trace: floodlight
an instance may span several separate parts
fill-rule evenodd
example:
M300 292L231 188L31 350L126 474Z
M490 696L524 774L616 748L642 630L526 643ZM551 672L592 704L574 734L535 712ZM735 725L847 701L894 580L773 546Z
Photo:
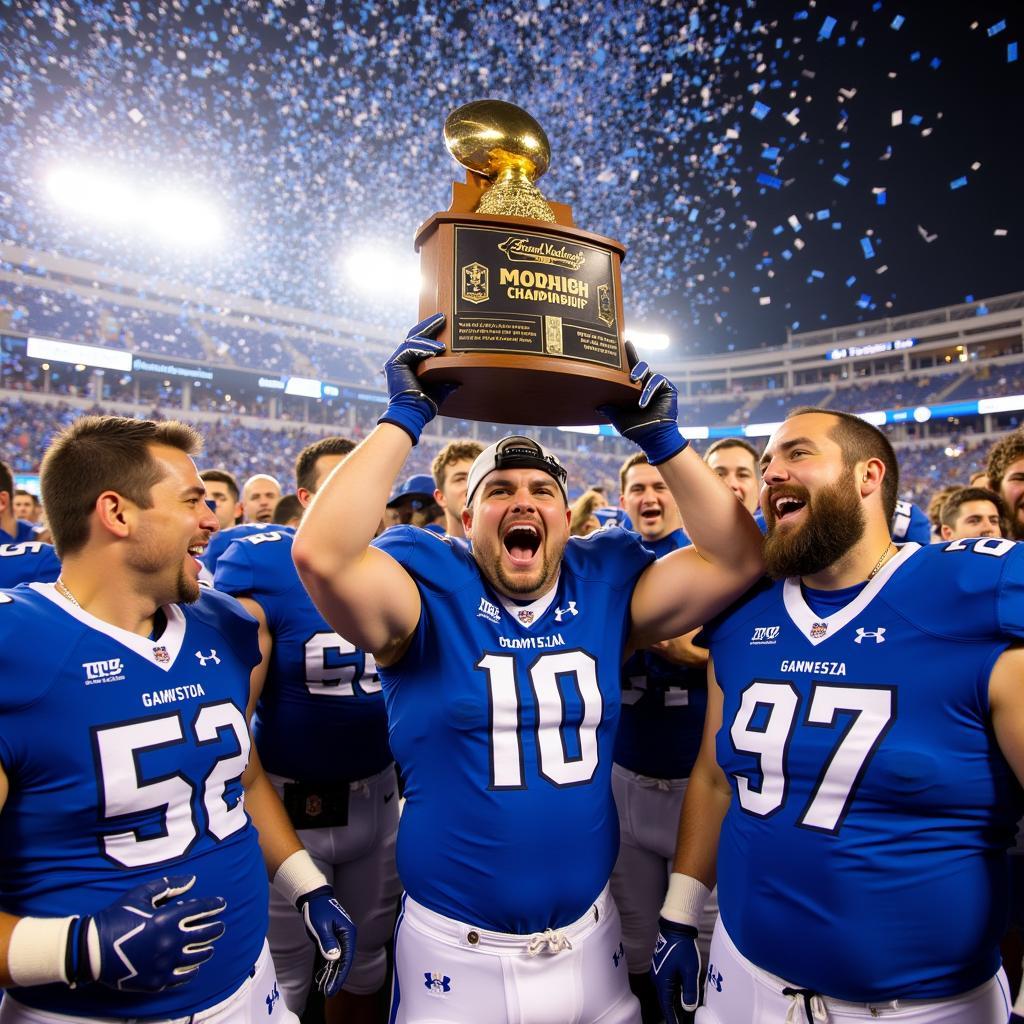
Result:
M344 259L343 268L345 276L356 289L374 297L392 297L395 301L404 302L418 294L421 282L418 264L411 256L373 245L362 246L356 245Z
M664 350L668 348L670 343L669 335L665 333L657 333L638 331L628 327L625 331L625 339L633 343L637 350Z

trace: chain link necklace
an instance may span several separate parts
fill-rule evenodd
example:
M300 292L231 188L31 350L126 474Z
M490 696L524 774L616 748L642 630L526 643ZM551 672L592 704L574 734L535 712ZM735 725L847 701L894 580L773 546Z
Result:
M62 577L58 577L55 584L57 590L75 607L81 610L81 605L67 586Z
M872 580L879 571L884 563L888 555L890 550L893 546L891 539L884 550L867 577L867 581Z

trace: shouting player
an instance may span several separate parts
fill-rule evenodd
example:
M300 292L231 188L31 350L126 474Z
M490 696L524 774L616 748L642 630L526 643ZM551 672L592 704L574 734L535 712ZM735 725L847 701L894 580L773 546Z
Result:
M631 373L644 386L638 405L604 410L621 433L638 443L662 473L693 528L694 548L657 560L624 530L605 530L569 540L566 472L556 458L528 437L507 437L485 449L470 468L463 523L472 547L411 527L394 527L371 544L388 491L442 396L424 393L414 367L445 348L428 336L444 322L438 315L418 325L385 365L390 401L376 429L330 476L306 513L292 549L301 576L328 623L377 659L388 709L391 745L408 783L398 842L399 873L407 893L396 932L393 1022L461 1021L638 1024L640 1011L629 989L617 913L607 887L618 846L618 825L609 781L619 706L619 670L625 649L682 634L736 597L761 572L760 537L750 516L682 440L676 421L676 393L669 382L640 362Z
M676 860L652 966L668 1021L696 1003L699 967L694 941L698 911L718 875L720 911L706 973L705 1006L697 1011L697 1023L900 1020L901 1024L1006 1024L1010 1004L998 949L1008 910L1006 852L1021 812L1020 778L1024 778L1024 648L1010 646L1024 637L1024 547L996 538L896 548L889 529L898 486L896 458L884 434L857 417L832 411L804 410L791 414L771 438L761 460L761 504L769 524L764 557L775 582L760 585L708 628L711 662L705 736L684 800Z

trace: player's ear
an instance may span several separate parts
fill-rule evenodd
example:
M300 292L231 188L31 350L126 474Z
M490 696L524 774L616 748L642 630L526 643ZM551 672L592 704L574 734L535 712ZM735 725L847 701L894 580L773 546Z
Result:
M880 490L885 473L885 466L881 459L875 458L870 458L856 465L855 472L855 479L860 490L861 496L865 497Z
M948 541L953 539L953 529L945 524L940 524L940 535L943 541Z
M118 538L124 538L128 536L135 523L135 517L138 511L136 506L121 495L114 491L109 490L103 492L98 496L94 507L99 523L104 530Z
M315 492L303 487L297 487L296 496L304 509L308 507L313 498Z
M468 506L462 511L461 516L463 529L468 538L471 532L473 513L472 507Z

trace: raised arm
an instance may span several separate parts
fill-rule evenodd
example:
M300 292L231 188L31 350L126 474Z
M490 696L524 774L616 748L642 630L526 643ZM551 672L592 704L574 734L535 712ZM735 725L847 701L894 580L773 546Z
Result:
M390 403L372 433L331 473L306 511L293 543L293 557L303 583L324 618L342 637L373 654L384 665L401 656L420 619L420 596L413 579L392 557L370 545L396 478L425 424L437 413L437 401L423 390L414 372L417 363L444 350L442 345L428 337L443 325L443 316L438 315L418 324L385 364Z
M637 361L631 346L627 346L632 366L631 379L644 385L637 406L604 407L602 411L621 434L640 446L653 466L657 467L678 506L694 548L671 553L646 569L634 590L631 606L633 629L629 644L636 649L685 633L705 623L744 592L763 573L762 537L750 514L714 472L690 448L677 427L677 391L665 376L653 373L645 362Z

